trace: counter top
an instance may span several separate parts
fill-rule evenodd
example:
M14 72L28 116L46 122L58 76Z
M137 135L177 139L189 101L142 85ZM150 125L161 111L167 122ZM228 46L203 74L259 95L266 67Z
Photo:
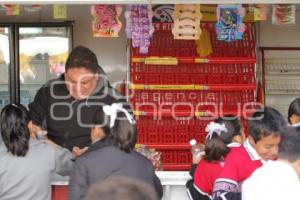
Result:
M156 171L156 175L158 176L161 181L162 185L185 185L186 181L191 178L188 171ZM52 185L68 185L69 183L69 177L65 176L66 177L58 176L58 175L53 178Z

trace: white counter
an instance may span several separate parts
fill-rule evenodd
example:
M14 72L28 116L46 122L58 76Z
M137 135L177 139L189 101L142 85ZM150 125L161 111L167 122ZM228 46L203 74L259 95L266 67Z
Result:
M188 171L157 171L156 173L159 178L160 179L164 189L164 194L162 199L165 200L187 200L189 199L187 195L185 185L187 181L191 178Z
M187 180L191 178L188 172L189 171L156 171L156 173L159 178L160 179L164 189L164 194L162 199L165 200L188 200L188 197L186 193L185 184ZM61 186L64 185L68 185L69 181L69 177L62 177L56 176L52 182L52 185L57 185Z

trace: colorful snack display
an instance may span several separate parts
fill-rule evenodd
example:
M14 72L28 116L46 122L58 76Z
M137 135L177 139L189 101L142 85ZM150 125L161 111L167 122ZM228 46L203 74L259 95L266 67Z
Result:
M125 32L126 30L127 37L132 39L132 46L136 48L137 47L139 47L139 52L142 54L146 54L148 53L148 49L150 45L150 38L151 38L154 31L154 28L152 24L152 19L153 15L151 5L129 5L126 9L125 15L126 19L126 27Z
M272 24L279 25L295 25L295 18L296 10L295 5L281 4L275 4L277 5L273 5L272 16Z
M189 4L185 5L180 4L176 5L175 4L175 9L173 13L174 26L172 30L173 36L174 34L174 39L196 40L200 38L201 31L200 26L200 20L202 16L200 12L200 5L193 4L189 5Z
M96 37L118 37L118 34L121 29L122 25L119 19L119 17L122 12L122 7L119 5L94 5L92 6L91 7L91 13L93 17L93 36Z
M217 19L216 28L217 38L220 40L228 41L228 42L236 40L241 40L244 32L245 30L245 26L242 20L245 14L245 9L240 5L219 5L217 8Z

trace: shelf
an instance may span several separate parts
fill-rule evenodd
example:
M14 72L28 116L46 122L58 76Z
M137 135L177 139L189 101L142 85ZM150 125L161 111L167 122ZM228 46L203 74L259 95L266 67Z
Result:
M150 65L169 65L188 64L199 63L220 64L255 64L256 62L255 58L249 57L242 58L240 57L217 57L211 58L191 57L166 57L152 56L150 57L133 57L131 58L131 62L136 63L144 63Z
M279 90L277 91L273 90L275 91L266 91L266 95L298 95L300 94L300 90L296 91L297 90L291 91L286 90L280 91Z
M188 143L186 144L160 144L154 143L156 144L152 143L153 144L149 143L142 143L148 148L155 148L157 150L185 150L192 148L191 147Z
M170 117L174 116L181 117L191 117L192 112L187 110L186 111L182 110L178 111L169 110L155 111L149 111L151 110L146 111L136 110L132 113L136 116L157 116ZM255 109L248 109L244 112L239 112L235 110L229 111L220 111L216 112L204 111L197 111L193 113L193 116L200 117L207 117L212 116L210 117L219 116L229 115L240 116L244 116L246 113L246 116L250 116L257 110Z
M293 75L300 75L300 71L270 71L266 72L266 75L271 75L269 76L276 75L281 75L279 76L284 75L290 75L288 76Z
M232 91L251 90L255 90L257 85L253 84L221 84L201 85L175 85L163 84L165 85L159 84L129 84L129 89L134 90L168 90L166 91L173 90L202 90L209 91Z
M189 170L191 166L190 164L163 164L163 170L170 170L168 171L173 170Z

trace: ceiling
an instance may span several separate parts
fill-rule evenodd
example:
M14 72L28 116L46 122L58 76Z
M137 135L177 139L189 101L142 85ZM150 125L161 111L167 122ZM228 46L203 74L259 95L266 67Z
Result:
M193 3L202 4L256 4L260 3L267 4L300 4L300 0L1 0L2 5L3 4L176 4L180 3L185 4Z

